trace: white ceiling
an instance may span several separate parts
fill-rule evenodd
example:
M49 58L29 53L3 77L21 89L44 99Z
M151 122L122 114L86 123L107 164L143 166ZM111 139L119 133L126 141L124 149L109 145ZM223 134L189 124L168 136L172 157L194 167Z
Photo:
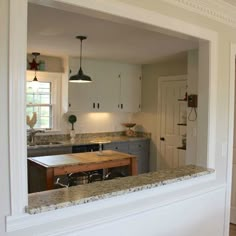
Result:
M108 59L122 61L132 63L145 64L157 61L162 58L198 47L198 40L188 40L170 36L159 33L141 29L136 27L95 18L75 13L33 4L29 4L28 13L28 53L35 51L39 52L44 55L65 56L65 55L78 56L80 48L80 41L74 38L78 35L84 35L88 37L83 43L83 57Z
M236 6L236 0L223 0L226 2L235 6Z

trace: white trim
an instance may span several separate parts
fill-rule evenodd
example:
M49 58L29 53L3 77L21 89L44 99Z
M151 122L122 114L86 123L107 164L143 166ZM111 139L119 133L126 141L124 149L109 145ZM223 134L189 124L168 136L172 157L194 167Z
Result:
M157 130L156 143L158 151L157 153L160 153L161 147L161 143L160 139L161 135L161 120L159 116L160 113L161 115L161 88L160 84L165 81L187 81L187 75L177 75L175 76L162 76L158 78L157 87L157 92L158 90L157 97ZM156 168L157 170L160 169L159 156L157 156L157 164Z
M16 220L19 215L19 223L25 224L27 222L21 222L20 218L24 211L24 208L27 204L26 155L26 143L25 107L24 96L25 87L26 49L27 23L26 19L27 13L27 0L17 0L19 1L10 0L11 5L10 10L10 56L9 66L10 78L10 105L9 103L10 115L9 119L10 125L10 137L9 141L10 157L10 164L11 182L10 186L11 196L11 204L12 208L10 217L7 217L7 228L10 229L8 224L11 220L11 216ZM74 9L79 9L81 12L90 10L95 13L98 13L108 19L118 18L128 24L132 24L141 27L151 29L155 31L166 29L172 32L178 32L195 37L208 40L214 46L210 52L211 58L216 55L217 47L217 33L213 31L182 21L174 17L169 17L152 11L137 7L114 0L109 1L79 0L61 0L53 1L46 1L55 4L71 4L70 7ZM212 135L209 135L209 149L215 152L215 144L212 140ZM210 83L216 83L217 79L216 73L210 73L209 77ZM216 60L212 60L210 64L210 71L215 72L217 68ZM211 120L208 122L215 124L216 114L215 109L212 109ZM210 102L209 106L215 107L216 103L216 99L214 95ZM117 198L113 198L113 204L118 205ZM44 218L39 218L38 224L44 222ZM92 205L88 203L87 206L92 212ZM209 185L205 184L205 188L208 189ZM76 211L79 216L81 211ZM28 218L33 220L33 215ZM211 86L210 89L215 88Z
M131 193L92 202L88 204L84 204L60 209L43 213L33 215L25 214L19 217L7 217L7 232L10 232L44 224L44 223L53 222L71 217L76 217L78 224L68 228L65 228L64 231L59 230L62 235L71 231L71 229L75 230L80 230L87 227L106 222L105 223L132 215L139 214L139 213L187 199L195 197L199 195L225 188L225 185L217 186L213 184L209 189L201 189L202 184L215 180L217 174L213 173L208 175L199 177L181 182L179 182L172 184L160 186L159 187ZM174 198L170 195L166 197L166 194L175 192L175 196ZM87 214L93 212L86 221L82 220L88 217ZM197 191L188 190L186 189L192 187ZM185 191L185 196L181 193Z
M26 158L27 154L26 147L27 147L26 140L25 103L25 91L26 59L27 26L27 0L22 0L18 1L10 0L10 21L9 44L9 141L10 163L10 177L11 211L11 215L16 215L24 212L25 207L28 203L27 176L27 167Z
M201 68L199 68L199 76L201 76L205 78L205 79L210 78L209 80L208 99L208 133L207 144L208 142L207 149L208 152L207 157L207 167L211 168L215 168L216 146L216 119L217 113L216 109L217 105L217 80L218 76L216 67L213 66L209 66L209 70L209 74L205 75L200 72ZM209 65L212 63L214 66L218 65L218 59L217 40L216 40L209 42Z
M236 26L236 18L235 14L236 10L236 6L230 4L222 0L213 0L215 1L209 0L163 0L161 1L167 2L172 5L183 8L183 9L194 12L194 13L202 15L211 19L235 28Z
M186 10L206 17L214 21L217 21L221 23L235 28L236 26L236 14L235 16L236 9L236 5L230 4L227 2L223 0L168 0L161 0L165 3L182 8ZM58 5L52 1L44 2L36 0L30 0L30 2L32 2L36 4L41 4L54 7ZM88 4L92 4L91 0L87 0L84 4L81 4L81 7L83 7L87 8ZM75 9L71 9L70 7L67 7L67 10L75 11ZM92 8L97 10L97 7L88 7L88 10ZM121 10L119 8L119 4L115 3L117 4L117 10ZM115 1L110 0L112 6ZM73 3L74 1L69 0L68 3ZM65 2L64 0L60 1L60 0L57 2Z
M225 219L225 230L224 235L229 235L229 231L227 225L229 224L230 220L231 197L232 181L232 175L233 155L233 149L234 129L234 123L235 115L234 117L235 101L235 68L236 48L236 44L231 43L230 52L230 68L229 66L230 71L229 90L229 110L228 115L229 113L228 122L228 142L227 151L228 149L227 158L227 186L226 190Z

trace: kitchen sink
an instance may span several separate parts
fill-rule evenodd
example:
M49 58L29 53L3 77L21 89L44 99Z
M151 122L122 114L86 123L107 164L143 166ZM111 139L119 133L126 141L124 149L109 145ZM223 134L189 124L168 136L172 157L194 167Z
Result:
M58 142L54 141L55 142L47 141L40 141L42 142L37 142L34 144L28 144L28 146L43 146L58 145L62 145L63 143L62 142Z

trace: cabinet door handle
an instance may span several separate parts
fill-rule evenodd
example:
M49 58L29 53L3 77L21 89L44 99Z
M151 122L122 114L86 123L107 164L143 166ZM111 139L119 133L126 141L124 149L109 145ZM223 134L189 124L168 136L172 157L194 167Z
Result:
M98 102L97 104L97 109L101 108L100 107L100 104Z
M93 107L95 110L95 103L93 103Z
M164 137L160 137L161 142L162 141L165 141L165 138Z
M120 108L120 104L118 104L118 108Z
M71 107L71 103L69 103L69 107Z
M123 104L121 104L121 109L123 109Z

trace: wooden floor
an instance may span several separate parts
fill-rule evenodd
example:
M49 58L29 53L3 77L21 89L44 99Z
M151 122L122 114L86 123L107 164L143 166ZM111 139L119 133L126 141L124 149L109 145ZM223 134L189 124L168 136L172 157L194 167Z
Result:
M234 224L230 224L230 236L236 236L236 225Z

